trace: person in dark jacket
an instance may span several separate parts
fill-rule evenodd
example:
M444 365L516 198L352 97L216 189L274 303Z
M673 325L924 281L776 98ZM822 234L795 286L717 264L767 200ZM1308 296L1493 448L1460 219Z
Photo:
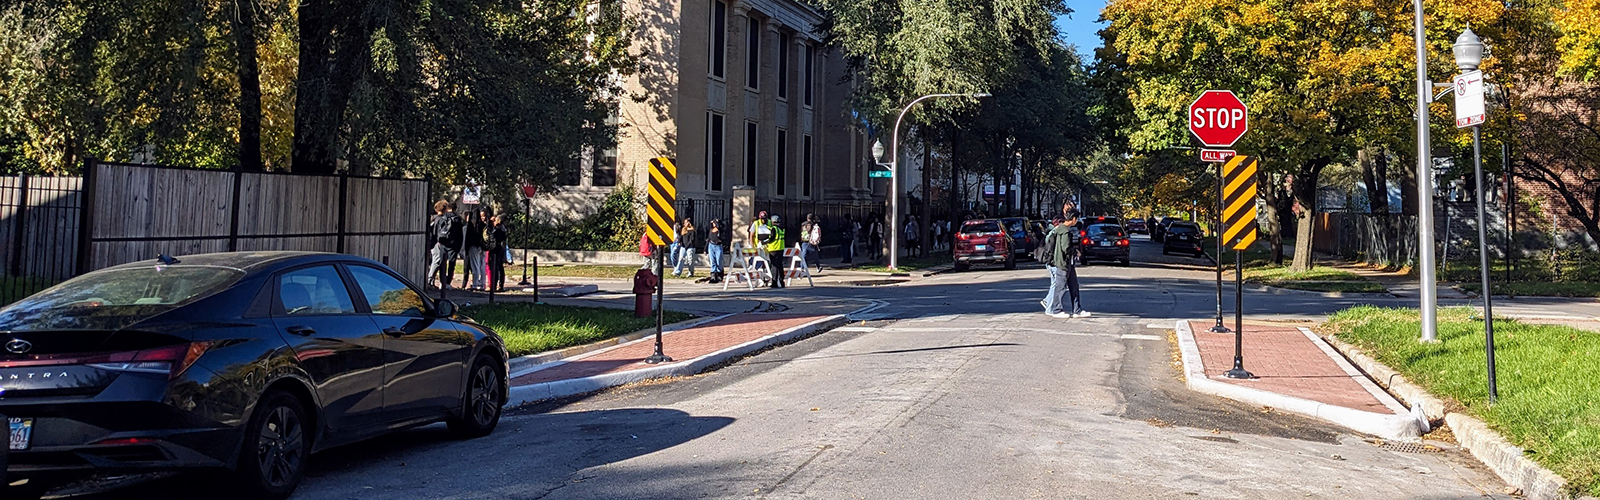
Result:
M505 271L509 249L508 240L508 233L506 228L504 215L493 216L493 222L488 231L487 246L490 274L490 286L493 291L503 292L505 288Z
M485 256L484 248L485 244L484 234L487 227L484 217L487 213L483 211L469 212L464 229L462 255L468 275L464 277L464 289L469 287L468 279L470 278L470 289L477 290L483 290L485 286L484 260Z
M441 289L448 289L453 280L454 262L461 243L461 229L463 225L460 218L456 215L454 205L446 200L440 200L434 204L435 217L430 221L428 239L431 244L431 258L427 275L429 279L437 279Z

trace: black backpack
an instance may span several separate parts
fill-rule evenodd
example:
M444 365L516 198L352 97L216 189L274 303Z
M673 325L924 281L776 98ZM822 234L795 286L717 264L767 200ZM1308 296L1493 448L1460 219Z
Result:
M435 219L432 230L437 242L446 244L446 246L459 246L462 236L460 233L461 223L459 217L452 215L443 215Z
M1047 265L1054 266L1056 239L1058 237L1050 232L1046 232L1041 245L1037 248L1034 256L1036 261L1043 262Z

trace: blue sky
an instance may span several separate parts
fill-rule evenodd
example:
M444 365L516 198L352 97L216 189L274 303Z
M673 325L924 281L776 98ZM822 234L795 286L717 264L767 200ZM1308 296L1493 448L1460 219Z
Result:
M1100 40L1097 33L1104 25L1095 21L1099 18L1099 13L1105 4L1105 0L1066 0L1067 6L1074 11L1070 16L1059 17L1056 22L1056 26L1064 36L1067 42L1077 46L1078 51L1083 57L1086 64L1092 62L1094 49L1100 45Z

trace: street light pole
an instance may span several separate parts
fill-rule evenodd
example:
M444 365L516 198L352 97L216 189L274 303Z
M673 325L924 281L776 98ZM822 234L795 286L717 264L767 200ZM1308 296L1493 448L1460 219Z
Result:
M898 209L900 196L898 168L899 153L898 144L898 134L904 117L914 105L924 100L942 97L969 97L976 98L991 97L989 93L948 93L926 95L916 99L905 105L897 117L891 136L891 145L887 153L893 156L888 161L884 160L883 155L879 154L877 160L888 165L890 172L891 185L889 196L890 207L889 222L889 259L888 270L893 271L898 270L898 258L900 238L900 226ZM881 141L873 148L875 153L883 152Z
M1433 216L1432 209L1431 143L1429 135L1429 103L1433 86L1427 77L1427 57L1425 40L1423 0L1413 0L1415 21L1415 34L1417 89L1416 105L1417 167L1418 265L1421 284L1421 340L1425 342L1437 342L1436 316L1437 297L1434 254Z

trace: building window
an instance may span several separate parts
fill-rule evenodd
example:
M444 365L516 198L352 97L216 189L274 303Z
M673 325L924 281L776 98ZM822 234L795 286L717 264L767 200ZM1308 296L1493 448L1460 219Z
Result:
M757 178L757 137L758 133L757 124L753 122L746 122L744 141L745 169L745 184L751 186L755 186Z
M603 151L594 160L592 179L592 186L608 187L617 185L617 171L618 149L612 148Z
M707 153L708 191L723 191L724 152L724 116L720 114L707 112Z
M803 74L802 85L804 85L803 94L803 105L808 106L813 106L813 91L814 67L813 46L807 43L803 50Z
M725 77L727 23L726 25L727 5L724 1L714 1L712 5L712 11L710 37L710 51L709 55L710 69L710 75L719 79Z
M776 183L776 194L780 196L786 194L787 172L787 131L779 127L776 132L776 171L775 175Z
M778 52L777 97L780 99L786 99L789 79L790 42L790 36L786 33L779 35Z
M563 186L580 186L583 167L583 156L581 153L572 157L565 168L561 171L558 179L558 183Z
M812 158L813 152L812 136L809 133L803 136L802 146L803 150L802 156L803 182L803 196L808 197L812 196L813 162Z
M748 89L759 90L760 40L762 33L762 21L755 18L750 18L747 36L746 83Z

